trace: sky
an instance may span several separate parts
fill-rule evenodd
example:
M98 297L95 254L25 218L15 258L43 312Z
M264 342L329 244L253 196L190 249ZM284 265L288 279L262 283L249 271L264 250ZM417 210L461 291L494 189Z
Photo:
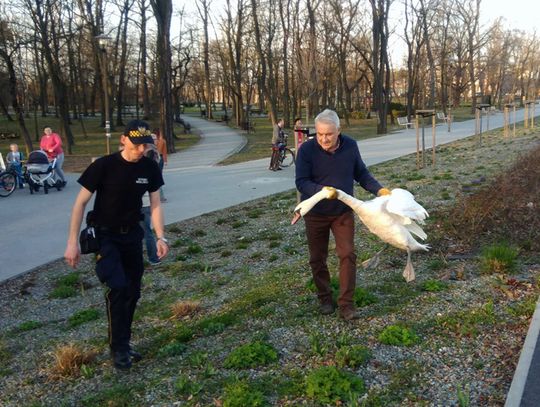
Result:
M487 27L499 17L503 17L505 22L504 27L508 29L519 29L531 33L536 31L540 37L540 0L481 0L481 24ZM391 39L389 45L394 65L399 65L405 52L405 46L399 34L399 28L397 28L395 33ZM178 9L184 4L188 12L196 14L195 0L173 0L174 8ZM390 16L391 20L400 21L400 5L404 0L395 0L390 9ZM223 10L225 4L225 0L211 0L212 8L219 11Z
M493 21L499 16L503 16L507 22L506 27L510 29L518 29L530 32L537 31L540 35L540 2L537 0L483 0L481 4L481 17L484 22Z

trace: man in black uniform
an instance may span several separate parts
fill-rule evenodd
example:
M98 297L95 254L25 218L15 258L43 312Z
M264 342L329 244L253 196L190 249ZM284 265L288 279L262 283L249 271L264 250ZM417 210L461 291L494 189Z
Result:
M164 183L157 163L143 155L146 145L153 142L147 122L133 119L127 126L120 140L124 147L122 151L100 158L90 165L81 176L78 181L82 186L74 204L71 217L68 241L64 257L70 266L76 267L80 259L80 251L78 238L85 208L95 191L96 197L92 214L92 219L99 236L100 248L96 256L96 272L100 281L107 285L106 298L109 326L109 343L114 366L121 369L129 369L134 361L141 360L141 355L130 347L131 327L136 304L140 296L142 275L144 270L142 244L144 232L139 225L143 195L147 190L150 195L151 218L157 237L156 245L158 258L162 258L169 252L168 243L164 236L163 215L160 200L159 189Z

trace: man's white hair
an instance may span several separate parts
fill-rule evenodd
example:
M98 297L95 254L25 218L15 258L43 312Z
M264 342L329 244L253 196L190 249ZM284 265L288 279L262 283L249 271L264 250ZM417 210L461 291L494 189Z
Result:
M339 128L340 130L340 121L339 117L335 111L329 109L325 109L325 110L321 112L316 116L315 121L315 125L317 122L321 122L329 124L334 124L338 130Z

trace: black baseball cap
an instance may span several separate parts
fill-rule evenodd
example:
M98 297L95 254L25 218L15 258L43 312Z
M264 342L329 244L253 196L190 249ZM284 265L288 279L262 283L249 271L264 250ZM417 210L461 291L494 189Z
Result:
M129 122L126 126L124 133L125 136L128 137L133 144L153 144L153 140L148 123L142 120L135 119Z

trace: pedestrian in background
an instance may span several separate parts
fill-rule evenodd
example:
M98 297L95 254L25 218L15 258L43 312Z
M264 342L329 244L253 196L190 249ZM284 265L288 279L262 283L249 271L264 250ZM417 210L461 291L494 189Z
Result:
M284 119L279 119L273 129L272 142L272 153L270 162L269 169L273 171L281 170L279 160L279 154L281 149L285 148L285 134L283 129L284 123Z
M43 134L40 143L40 149L44 151L51 162L53 160L56 158L56 162L54 170L56 175L64 187L67 183L63 170L64 157L64 153L62 147L62 142L61 138L58 134L53 132L51 126L45 126L43 129Z
M159 162L159 167L163 175L164 166L166 166L168 162L166 141L164 137L163 138L159 129L154 129L155 138L154 141L155 144L160 157ZM163 186L160 189L160 198L162 203L167 201L164 195Z

